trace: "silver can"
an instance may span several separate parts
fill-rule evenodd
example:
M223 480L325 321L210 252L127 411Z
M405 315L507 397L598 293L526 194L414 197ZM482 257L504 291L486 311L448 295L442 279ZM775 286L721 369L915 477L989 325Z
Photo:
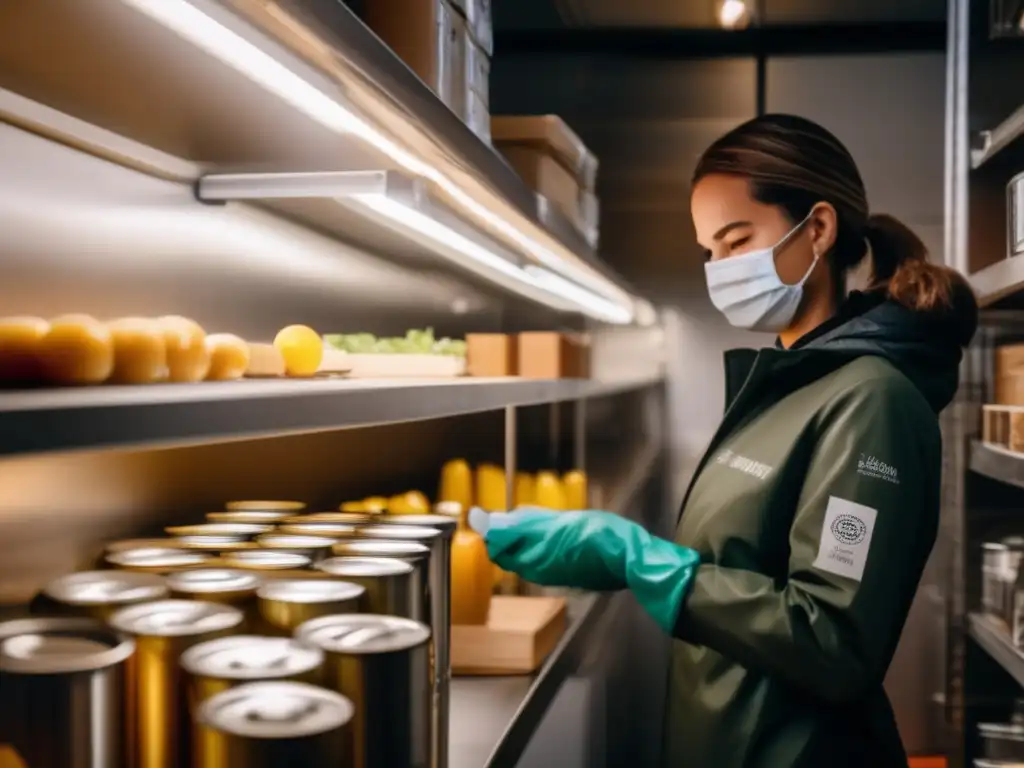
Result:
M351 752L351 728L354 712L352 702L336 692L297 682L262 682L243 685L216 695L202 704L197 711L197 722L217 735L223 748L215 760L196 768L339 768L350 765L345 756Z
M280 526L277 532L284 535L299 536L312 536L336 539L350 539L355 535L356 526L351 524L323 522L304 522L302 523L286 523Z
M217 537L227 537L232 539L251 540L262 534L273 532L274 526L270 524L242 523L199 523L201 524L169 526L164 529L166 533L174 537L208 536Z
M213 561L213 556L207 553L167 547L147 547L143 548L121 550L108 553L105 559L107 565L124 570L165 575L184 570L203 567Z
M348 613L357 611L365 590L361 585L324 578L314 579L283 579L268 581L257 592L260 621L259 629L262 633L289 636L304 622L327 615Z
M416 616L417 598L416 570L408 563L396 559L380 558L333 557L316 564L316 568L324 573L362 586L365 590L360 603L360 610L364 612L420 619Z
M297 632L297 638L325 650L325 684L351 700L355 708L353 727L353 767L358 768L429 768L433 762L431 705L430 630L426 624L398 617L358 614L320 618L302 625Z
M330 555L335 539L327 536L299 535L293 535L277 533L272 533L259 536L257 542L261 548L273 551L289 552L303 555L309 558L314 563Z
M221 563L226 567L268 573L309 569L312 560L300 553L280 552L260 549L227 553L220 558Z
M106 621L111 614L127 606L165 599L168 593L164 580L158 575L115 570L77 572L60 577L46 585L34 608L39 612L88 617Z
M323 651L290 638L253 636L249 635L222 638L199 644L186 651L181 658L181 665L185 673L190 709L195 715L204 702L223 692L247 683L275 681L290 681L317 684L322 681ZM197 723L194 744L193 768L208 768L223 765L227 757L228 746L222 734Z
M400 560L409 564L414 568L413 580L412 611L410 617L431 625L432 610L429 576L430 548L416 541L364 539L337 542L332 549L336 557L375 558L382 558Z
M233 606L243 611L246 617L246 626L254 626L257 618L257 590L262 584L262 578L250 571L227 568L204 568L173 573L166 577L166 582L173 598L180 599L205 601Z
M136 647L131 639L91 619L57 618L18 620L0 623L0 742L9 742L31 768L131 768L130 740L124 730L126 666Z

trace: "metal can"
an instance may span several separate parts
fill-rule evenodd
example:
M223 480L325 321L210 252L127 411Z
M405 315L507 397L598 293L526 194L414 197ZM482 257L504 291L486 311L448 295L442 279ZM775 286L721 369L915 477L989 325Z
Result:
M236 510L234 511L221 511L206 513L205 518L210 523L245 524L270 525L276 525L292 515L292 511L284 510Z
M257 618L256 601L256 593L263 580L251 571L226 568L205 568L175 573L167 577L166 582L173 598L192 600L202 600L215 603L233 606L243 611L246 616L247 626L253 626Z
M445 766L449 763L448 757L451 663L450 659L451 611L450 591L451 555L451 543L458 525L458 517L447 514L416 514L418 515L380 516L379 525L361 529L371 538L414 540L430 547L429 584L431 611L431 624L434 640L432 647L436 657L434 667L436 691L434 733L435 765ZM418 534L390 537L387 530L378 530L390 525L397 527L426 527L436 529L441 536L428 539ZM440 512L444 511L461 512L461 505L448 505L441 503L435 509Z
M106 554L135 549L164 548L174 548L174 539L165 537L161 538L139 538L113 541L105 545L104 550Z
M0 626L0 742L10 743L28 765L34 768L132 768L130 744L124 731L126 664L136 648L132 640L91 619L57 618L8 621Z
M299 553L283 552L259 549L254 550L227 553L220 558L221 563L226 567L261 572L275 572L307 569L311 564L311 559Z
M244 621L243 613L234 607L199 601L167 600L123 609L111 616L110 623L116 629L135 637L137 649L132 667L133 679L138 682L132 687L128 710L134 713L137 749L137 768L178 768L188 764L191 753L192 727L179 659L182 653L194 645L236 632Z
M354 537L356 532L356 526L351 524L343 523L313 522L304 522L302 523L287 523L280 526L276 533L293 536L308 536L323 537L335 539L348 539Z
M982 542L982 605L985 612L998 616L1003 617L1006 597L1006 588L1009 556L1009 550L1005 544L998 542Z
M304 510L307 506L304 502L288 500L239 500L235 501L230 501L225 504L225 510L230 511L273 511L288 512L294 515Z
M323 616L355 612L365 591L364 587L350 582L327 579L307 579L299 580L282 579L267 582L257 591L258 607L261 623L260 629L270 634L291 636L302 623Z
M390 616L357 614L344 616L330 616L308 622L298 629L296 637L324 650L327 685L351 700L355 708L353 727L353 765L357 768L428 768L432 763L431 675L429 650L431 634L428 625L408 619Z
M316 564L315 568L329 575L362 586L365 592L360 602L360 610L369 613L400 616L406 618L414 618L418 603L415 576L416 572L411 564L396 559L363 557L333 557Z
M351 727L354 711L352 702L336 692L299 682L261 682L242 685L214 696L199 707L196 721L218 736L223 746L219 761L207 763L198 768L320 768L350 766L345 756L351 752Z
M40 599L34 606L35 611L93 618L104 621L113 613L125 607L164 599L168 593L164 580L157 575L116 570L74 572L52 581L44 588Z
M414 568L411 598L413 602L411 618L430 624L432 616L431 599L429 587L429 568L430 550L427 546L415 541L372 539L341 541L336 543L333 548L334 555L343 558L379 558L394 559L409 563Z
M363 512L333 512L326 512L310 513L287 518L284 522L288 524L319 523L358 525L369 523L373 520L373 516Z
M257 538L257 542L260 547L267 550L299 553L311 559L314 563L328 556L334 543L335 539L324 536L301 535L290 535L274 533L262 535Z
M149 547L147 548L122 550L109 553L105 559L108 565L123 570L147 573L166 574L189 569L200 568L211 563L214 559L212 555L203 552L164 547Z
M296 681L316 684L322 681L323 651L290 638L253 636L232 636L195 645L181 656L181 665L186 675L190 709L195 715L203 702L225 691L246 683L269 681ZM194 768L213 768L223 765L226 755L226 744L222 735L196 722L193 763Z
M196 535L194 536L180 536L173 539L178 547L185 549L216 553L232 552L259 549L259 545L252 541L229 536Z
M174 537L192 537L196 536L225 537L237 540L253 540L258 536L272 531L275 527L269 524L239 523L201 523L190 525L169 526L165 528L165 532Z

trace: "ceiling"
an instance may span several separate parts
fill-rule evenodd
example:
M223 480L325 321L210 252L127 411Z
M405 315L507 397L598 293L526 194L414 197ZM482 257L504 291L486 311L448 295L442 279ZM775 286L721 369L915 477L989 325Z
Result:
M536 30L558 28L566 26L701 28L717 27L716 0L516 0L492 4L498 30ZM770 25L857 24L892 22L943 21L946 17L946 0L762 0L764 12L763 23ZM757 0L747 0L749 6L756 4Z

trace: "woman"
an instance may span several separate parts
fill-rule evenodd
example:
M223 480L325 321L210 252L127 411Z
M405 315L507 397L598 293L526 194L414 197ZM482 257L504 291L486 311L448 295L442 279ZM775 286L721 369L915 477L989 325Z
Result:
M923 243L891 216L869 214L863 182L850 154L833 135L809 120L770 114L745 123L716 141L698 162L690 203L698 241L707 251L706 277L712 303L737 327L777 333L775 348L727 353L727 410L685 496L673 543L653 537L638 526L611 513L519 511L494 518L473 512L494 562L536 583L599 589L630 588L647 611L675 638L666 717L666 765L684 768L886 768L908 764L882 683L935 538L940 504L941 440L937 415L958 389L958 363L977 326L977 304L967 283L954 271L928 262ZM871 275L866 291L846 293L846 276L859 267Z

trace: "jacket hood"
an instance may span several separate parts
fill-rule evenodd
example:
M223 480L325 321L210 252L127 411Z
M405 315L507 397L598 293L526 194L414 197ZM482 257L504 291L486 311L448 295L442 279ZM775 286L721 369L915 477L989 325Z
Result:
M870 307L801 345L802 349L828 351L852 358L868 355L884 357L914 384L937 413L950 403L958 388L962 350L938 319L926 313L913 311L893 301L875 301ZM860 304L864 299L854 299L851 304Z

